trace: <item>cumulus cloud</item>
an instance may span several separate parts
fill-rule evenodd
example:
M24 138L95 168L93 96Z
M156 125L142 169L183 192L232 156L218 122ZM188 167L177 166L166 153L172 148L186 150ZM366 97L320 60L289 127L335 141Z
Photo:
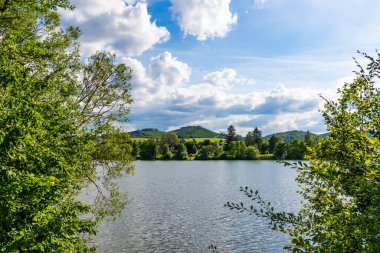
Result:
M184 33L194 36L200 41L204 41L210 38L221 37L225 37L227 34L237 22L237 14L230 11L230 0L179 0L171 0L173 5L171 9L176 17L180 26Z
M206 74L203 78L203 80L208 83L220 88L230 88L235 85L244 84L254 84L254 80L253 79L249 79L238 77L237 74L236 70L235 70L231 68L226 68L220 71L210 72L212 73Z
M180 61L169 52L165 52L156 57L151 58L151 62L149 66L145 67L138 60L128 57L124 57L122 60L126 65L131 67L133 71L133 80L132 78L133 92L137 107L143 107L153 102L158 103L166 99L173 94L173 91L189 80L191 73L191 69L187 64Z
M169 51L152 58L149 65L145 66L134 58L124 58L124 62L133 69L133 94L135 101L132 107L132 112L128 129L138 129L150 127L154 127L166 130L188 125L201 125L216 131L225 130L228 125L232 124L236 126L239 133L244 134L256 126L263 128L265 134L280 131L299 129L300 130L312 130L318 132L323 132L323 122L318 111L319 102L318 95L319 91L306 88L289 88L282 84L271 90L257 91L245 93L238 93L235 88L236 85L245 85L254 88L255 84L254 80L242 77L233 68L227 68L205 74L200 82L191 82L191 68L185 63L176 58Z
M72 3L76 5L76 9L72 12L66 11L62 14L64 24L69 25L76 25L80 27L82 31L81 42L82 52L85 54L90 54L97 50L108 50L113 51L121 55L136 56L151 48L156 44L165 42L169 39L170 34L166 27L159 27L152 21L147 9L147 3L131 1L124 2L119 0L74 0Z

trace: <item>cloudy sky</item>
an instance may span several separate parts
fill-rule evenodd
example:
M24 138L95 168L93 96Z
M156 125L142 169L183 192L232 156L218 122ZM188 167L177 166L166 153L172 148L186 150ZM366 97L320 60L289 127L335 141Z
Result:
M257 126L266 134L290 130L310 130L317 133L325 132L325 126L318 110L323 104L318 94L334 99L337 88L345 82L352 80L355 65L352 59L358 49L373 55L380 44L380 1L374 0L182 0L149 0L145 1L131 0L75 0L76 11L63 13L63 23L79 26L83 33L81 40L81 51L84 57L98 50L110 50L118 55L120 61L133 68L132 90L134 101L128 122L120 124L128 130L156 127L161 130L169 130L188 125L200 125L215 131L225 131L229 125L233 124L241 135Z

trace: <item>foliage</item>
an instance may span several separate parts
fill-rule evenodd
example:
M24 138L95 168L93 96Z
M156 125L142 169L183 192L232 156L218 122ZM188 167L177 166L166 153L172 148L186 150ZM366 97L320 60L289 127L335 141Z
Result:
M185 126L187 127L183 127L176 130L170 131L173 133L177 134L178 137L182 139L191 138L216 138L220 137L219 134L208 129L204 128L200 126Z
M161 138L160 142L163 146L163 144L168 144L170 149L173 150L175 147L179 142L179 140L176 134L174 133L167 133Z
M237 141L237 136L236 131L233 125L230 125L227 130L226 143L226 147L225 147L226 149L224 150L228 151L230 147L230 144L235 141Z
M263 141L262 138L262 132L263 131L259 130L256 126L252 134L253 136L253 144L257 146L259 149Z
M206 138L213 139L213 138L218 139L224 139L225 136L222 135L200 126L187 126L172 131L166 132L153 128L148 128L140 130L132 131L131 130L130 134L132 138L162 138L165 134L172 133L176 134L180 139Z
M274 154L278 144L283 141L282 140L281 137L275 135L271 135L270 140L269 138L269 143L268 150L269 148L269 153Z
M185 145L188 152L188 154L196 154L197 150L197 143L195 139L191 140L193 141L189 141L185 142Z
M247 197L258 204L261 210L253 206L248 208L241 204L227 203L228 207L242 211L247 211L269 219L273 229L289 234L292 238L291 243L287 248L295 252L380 252L380 246L379 234L380 228L380 138L380 97L379 88L375 88L375 82L380 76L380 54L376 58L363 54L369 62L365 70L358 63L359 69L356 79L352 83L344 85L338 92L340 96L337 101L331 101L325 100L325 107L322 112L331 135L318 141L312 148L308 157L309 163L298 162L291 165L298 170L297 182L303 187L299 190L304 199L302 208L298 214L286 213L277 213L267 202L263 201L257 191L255 193L247 188L242 189Z
M254 141L254 136L252 131L249 131L246 136L245 139L246 146L253 146L255 144Z
M313 136L310 131L307 131L304 138L305 144L308 146L312 146L314 142L313 139L314 139Z
M214 155L214 151L215 147L213 145L210 145L206 146L202 146L197 156L197 159L203 160L207 160L215 158L213 155Z
M132 156L136 158L139 158L140 156L140 146L138 142L134 141L132 141Z
M148 128L148 129L137 130L129 132L130 136L133 138L153 138L157 139L162 138L165 134L165 132L161 131L160 131L157 129Z
M131 77L131 70L122 64L117 64L113 55L100 52L89 58L87 64L83 64L79 56L77 39L80 33L78 29L71 27L66 31L59 29L60 19L57 8L72 8L68 0L37 1L33 0L17 1L7 1L0 2L0 174L0 252L83 252L95 250L87 244L87 236L96 233L96 224L106 216L118 213L127 202L124 195L120 194L112 179L125 173L131 173L130 138L111 126L112 119L125 117L128 111L128 106L131 101L129 81ZM99 191L93 206L80 201L77 197L83 188L93 183ZM102 178L98 174L96 168L102 168ZM118 159L112 164L109 159Z
M148 160L152 160L157 158L158 154L158 149L156 141L153 139L150 139L143 141L140 149L140 157L143 159Z
M181 142L178 146L178 148L175 154L175 158L179 160L186 160L187 158L188 153L187 152L186 146L182 143Z
M285 132L275 133L264 137L264 139L269 139L272 135L282 138L283 141L288 142L292 141L296 139L304 139L307 132L296 130L292 130L294 131L289 131ZM319 135L314 134L311 134L313 139L317 137ZM327 134L322 134L321 137L325 137L326 135Z
M307 146L304 140L295 140L291 142L282 142L281 138L272 135L271 140L275 140L272 144L272 153L270 152L270 140L263 140L259 150L256 145L247 147L245 141L235 141L231 142L229 149L226 151L222 148L226 146L225 141L218 139L194 139L191 141L177 140L181 143L185 145L188 154L196 159L206 160L211 159L243 160L248 159L248 160L257 159L265 160L284 159L304 159L305 154L307 154ZM148 147L146 142L150 139L136 139L134 138L132 142L132 153L135 159L141 158L145 160L160 159L169 159L170 155L163 155L169 153L163 150L167 142L164 138L157 142L156 140L152 139L151 148L150 146L151 151L147 151ZM156 143L156 148L160 151L161 155L151 156L146 154L146 152L150 153L153 152L153 143ZM176 154L179 148L179 144L175 145L175 141L171 147L168 145L169 149L172 154ZM145 154L141 155L141 150L144 150ZM177 159L173 155L172 159Z
M287 152L286 159L291 160L303 160L307 152L307 147L305 141L297 139L295 140L293 140L289 146L288 144L288 148Z
M162 149L162 152L161 157L163 160L167 160L172 158L173 155L170 149L168 144L165 144Z
M248 148L247 146L246 153L246 159L251 160L257 159L260 153L258 149L257 148L253 146L249 146Z

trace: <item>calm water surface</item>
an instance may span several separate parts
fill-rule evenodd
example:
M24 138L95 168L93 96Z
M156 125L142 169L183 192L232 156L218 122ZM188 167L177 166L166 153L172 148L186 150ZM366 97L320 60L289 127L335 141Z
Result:
M220 252L283 252L283 246L287 244L288 238L281 233L272 231L268 226L267 220L245 213L238 213L222 206L228 201L251 203L239 191L239 186L249 186L254 190L258 189L264 198L271 201L276 206L278 211L296 211L299 207L299 195L296 194L297 186L294 180L296 173L293 169L284 167L272 161L139 161L135 163L136 169L135 175L120 179L121 190L128 192L132 200L119 220L103 223L96 239L100 252L209 252L206 247L211 244L216 245Z

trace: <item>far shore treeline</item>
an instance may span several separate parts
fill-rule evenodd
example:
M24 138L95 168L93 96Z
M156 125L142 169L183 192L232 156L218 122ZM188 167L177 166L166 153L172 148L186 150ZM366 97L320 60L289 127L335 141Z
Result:
M300 160L305 158L309 148L315 143L315 139L320 137L313 134L308 131L306 132L296 131L292 139L287 136L275 134L262 138L262 131L256 127L244 137L237 135L235 127L231 125L227 130L227 134L220 133L218 137L208 138L179 138L176 132L160 132L161 137L156 136L149 138L133 138L133 133L130 140L132 148L132 154L135 159L146 160L272 160L279 159Z

